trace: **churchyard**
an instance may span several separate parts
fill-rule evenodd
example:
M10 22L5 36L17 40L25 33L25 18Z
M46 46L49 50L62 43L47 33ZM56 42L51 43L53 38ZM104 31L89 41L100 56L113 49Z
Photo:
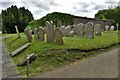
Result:
M100 24L94 24L91 22L86 23L88 24L79 23L78 25L74 25L62 26L59 28L55 26L54 26L52 21L47 21L46 23L46 27L42 27L36 28L32 31L28 26L25 30L24 33L19 33L19 32L16 26L16 30L17 34L6 34L4 35L8 36L4 41L5 44L9 53L10 53L11 57L13 60L16 66L16 67L22 76L26 77L26 65L27 63L26 58L28 55L33 57L30 58L29 71L30 78L31 77L36 76L39 74L41 74L49 71L62 66L70 64L76 61L85 59L101 54L107 50L108 50L109 47L114 46L119 46L120 41L118 38L118 30L114 31L114 26L105 26L105 30L103 32Z

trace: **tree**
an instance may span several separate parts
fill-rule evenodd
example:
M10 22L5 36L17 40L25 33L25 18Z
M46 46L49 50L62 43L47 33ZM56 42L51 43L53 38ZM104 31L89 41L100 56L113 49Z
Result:
M2 10L2 29L3 33L7 32L8 33L15 33L16 32L15 27L15 25L17 25L20 32L23 32L25 28L28 24L29 22L33 20L33 16L31 12L27 9L23 8L25 7L21 7L18 9L16 5L14 7L12 4L12 6L6 9L7 10Z
M107 9L103 10L99 10L95 15L95 18L100 19L104 19L102 20L106 19L104 20L110 20L114 22L112 23L116 25L116 23L119 23L120 25L120 7L115 7L113 8L114 7Z
M50 13L40 19L32 21L33 22L28 22L30 23L26 26L31 27L31 29L35 29L33 28L41 26L44 27L45 26L45 22L48 21L53 21L53 24L57 27L59 27L63 25L67 26L68 25L72 25L73 24L73 20L74 16L69 14L57 12L52 12L54 13Z

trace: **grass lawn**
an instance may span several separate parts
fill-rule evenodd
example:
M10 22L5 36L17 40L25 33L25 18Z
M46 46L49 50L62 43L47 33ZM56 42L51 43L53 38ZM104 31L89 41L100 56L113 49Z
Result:
M97 53L100 53L101 48L105 48L110 46L114 44L120 43L120 40L118 40L118 32L116 31L112 31L110 32L104 32L103 31L102 36L95 36L95 38L94 39L90 39L83 37L84 38L79 38L75 36L73 37L64 37L64 45L58 45L54 43L48 43L41 41L37 40L33 40L28 48L24 51L15 57L12 57L13 60L16 65L17 65L18 62L22 60L26 55L34 53L38 55L38 56L36 60L30 64L30 76L32 77L36 75L41 74L48 71L63 65L69 64L69 63L77 61L75 60L80 60L88 56L92 55L98 51ZM21 38L17 39L13 44L12 42L12 51L16 50L18 48L27 42L25 35L22 32L21 34ZM9 47L10 41L13 41L17 36L17 34L13 34L13 35L8 37L5 42L6 48L7 46L8 51L10 51ZM26 66L24 67L18 67L16 66L16 67L20 72L21 75L25 76L26 74ZM92 49L98 49L95 51L90 51L88 52L84 50L90 50Z

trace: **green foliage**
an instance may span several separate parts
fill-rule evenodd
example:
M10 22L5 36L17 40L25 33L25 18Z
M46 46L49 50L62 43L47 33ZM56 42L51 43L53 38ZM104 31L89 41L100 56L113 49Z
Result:
M35 29L33 28L41 26L44 27L45 26L45 22L48 21L53 21L53 24L57 26L55 27L58 27L62 25L70 25L71 24L72 26L73 22L73 18L74 16L69 14L56 12L52 12L54 13L50 13L40 19L32 21L31 23L30 21L27 27L31 27L31 29Z
M18 9L16 5L14 7L12 4L12 6L6 9L7 10L2 10L2 14L1 12L2 16L2 29L3 33L7 33L5 32L10 33L15 33L16 32L15 27L15 25L17 25L20 32L23 32L29 21L30 22L32 19L33 21L33 16L31 12L27 9L23 8L25 7L21 7Z
M112 8L101 10L100 10L95 14L95 18L105 20L103 19L108 20L114 21L113 22L113 24L119 23L120 25L120 7L114 7L116 8Z
M0 31L2 31L2 15L0 13Z
M38 74L43 73L50 70L63 65L85 58L86 56L90 56L91 54L95 54L99 52L93 52L95 51L89 52L83 52L79 50L97 49L97 51L99 51L101 50L97 48L105 48L110 46L114 44L120 43L120 40L118 40L118 32L116 31L112 31L110 32L106 32L102 33L102 36L95 36L95 38L94 39L90 39L83 37L84 38L75 37L77 36L71 37L64 37L64 45L59 45L52 43L47 43L43 41L35 40L33 40L28 48L22 52L17 56L16 57L12 57L13 61L14 61L15 65L20 61L26 56L29 54L34 53L38 55L37 59L33 62L30 65L30 76L33 76ZM16 50L18 48L27 42L26 38L24 34L21 34L21 38L17 39L13 44L12 42L12 51ZM17 34L13 34L7 38L5 43L8 50L9 52L9 42L14 40L17 36ZM17 68L20 72L21 75L25 75L26 73L26 66L24 67L17 67ZM76 49L76 51L73 50ZM102 52L98 53L101 54L101 53ZM78 48L78 52L77 50Z

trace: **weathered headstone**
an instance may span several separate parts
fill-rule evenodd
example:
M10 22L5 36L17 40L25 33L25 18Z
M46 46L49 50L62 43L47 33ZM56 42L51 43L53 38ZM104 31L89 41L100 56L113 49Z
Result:
M71 30L71 27L70 26L66 26L65 29L65 34L64 32L65 37L69 37L69 34Z
M109 31L109 26L107 24L105 27L106 32L107 31Z
M46 26L42 29L44 30L44 34L46 34Z
M76 25L71 25L70 28L71 26L71 31L73 31L75 35L76 31Z
M95 35L100 36L101 34L101 30L102 32L100 24L96 24L94 27L94 31Z
M41 27L39 27L38 30L38 37L40 41L44 41L44 29Z
M84 28L84 24L83 23L79 23L76 27L76 33L78 37L83 37L83 35L84 31L83 33Z
M21 53L19 52L21 52L26 49L26 48L30 46L30 43L26 43L26 44L17 49L11 53L12 56L16 56L17 55Z
M62 33L59 28L56 28L55 31L54 40L55 38L55 43L58 44L62 45L63 43Z
M48 20L46 23L46 32L47 42L54 42L54 29L53 22L51 21L49 22Z
M65 36L65 26L61 26L60 29L61 33L62 31L62 36Z
M32 40L32 30L31 32L30 28L28 28L24 30L24 32L27 38L28 42L31 42Z
M73 37L74 35L74 31L70 31L67 36L69 37Z
M20 34L17 26L15 26L16 31L18 36L18 38L20 38Z
M94 38L94 27L92 22L89 22L85 25L84 30L85 36L90 39Z
M113 31L114 30L114 26L110 26L110 31Z
M37 40L38 40L38 31L35 27L34 34L34 39Z
M27 65L27 57L26 57L18 63L17 66L23 66ZM33 53L33 54L28 55L29 57L29 63L33 62L37 57L37 55Z

